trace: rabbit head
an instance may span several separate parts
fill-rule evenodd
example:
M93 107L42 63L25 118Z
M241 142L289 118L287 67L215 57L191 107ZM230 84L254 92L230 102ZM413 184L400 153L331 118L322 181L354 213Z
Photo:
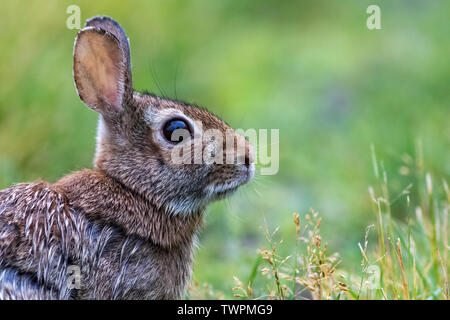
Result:
M85 27L78 34L75 42L73 71L76 88L81 99L87 106L100 114L95 162L95 167L104 172L138 194L153 202L156 206L172 214L187 214L200 211L210 202L225 197L253 178L255 172L252 145L220 119L206 110L191 104L158 97L151 94L134 92L132 81L129 42L125 33L118 23L107 17L94 17L86 22Z

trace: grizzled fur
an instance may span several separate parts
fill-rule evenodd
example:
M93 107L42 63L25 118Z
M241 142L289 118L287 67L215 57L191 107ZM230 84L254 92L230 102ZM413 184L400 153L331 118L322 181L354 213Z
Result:
M142 200L131 191L96 171L85 170L66 177L60 182L52 186L44 182L17 185L0 193L1 221L0 255L1 259L0 298L16 297L47 298L67 299L71 298L86 299L161 299L180 298L189 279L192 256L192 243L195 239L194 232L200 222L199 215L186 217L172 217L157 210L147 201ZM81 289L69 289L69 273L67 268L72 265L81 267ZM125 223L103 214L108 212L120 212L122 216L129 217ZM143 229L148 224L148 238L138 236L139 230L130 229L132 225ZM111 189L116 197L111 198Z
M201 121L204 129L217 129L224 134L230 127L206 110L187 104L133 91L132 84L129 45L123 29L113 20L107 17L95 17L87 22L85 28L79 32L74 48L74 78L79 95L86 105L100 114L94 169L72 173L53 184L42 181L22 184L0 191L0 299L177 299L182 297L190 279L193 254L197 232L202 225L202 214L207 203L227 196L253 177L254 168L250 145L246 145L245 164L218 165L212 164L179 165L171 163L171 145L161 141L159 123L171 117L182 117L191 122ZM74 266L81 270L80 288L71 286ZM202 149L212 147L205 142Z

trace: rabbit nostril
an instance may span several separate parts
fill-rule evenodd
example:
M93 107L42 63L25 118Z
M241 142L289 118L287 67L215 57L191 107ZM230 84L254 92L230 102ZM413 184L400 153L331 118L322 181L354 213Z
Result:
M247 168L248 169L250 168L251 164L253 164L255 160L254 155L254 151L251 145L247 144L245 152L245 159L244 161L245 165Z
M247 169L249 168L251 163L252 163L252 159L251 161L250 156L251 155L247 154L245 156L245 165L247 168Z
M250 165L250 158L248 154L246 154L245 159L245 166L248 168Z

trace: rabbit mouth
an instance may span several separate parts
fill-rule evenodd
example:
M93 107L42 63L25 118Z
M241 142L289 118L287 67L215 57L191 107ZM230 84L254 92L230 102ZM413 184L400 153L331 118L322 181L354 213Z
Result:
M238 187L234 188L216 193L216 196L220 198L228 196L232 194L236 191L237 191Z
M245 171L245 173L241 174L232 181L227 183L219 183L215 185L211 185L207 188L209 192L215 200L219 200L229 196L235 192L242 186L249 182L254 176L254 164L251 164Z
M241 186L235 186L237 187L232 187L227 189L219 190L214 192L214 198L217 200L223 199L227 197L232 195L233 193L237 191L237 189Z

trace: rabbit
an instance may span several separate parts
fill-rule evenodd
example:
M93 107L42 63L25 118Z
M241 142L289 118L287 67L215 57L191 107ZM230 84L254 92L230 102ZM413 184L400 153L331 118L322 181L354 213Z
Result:
M172 161L172 153L176 146L183 145L191 149L196 142L206 152L217 152L220 145L211 145L210 141L198 138L206 129L215 129L224 136L231 131L235 138L243 138L223 121L205 109L188 103L162 98L147 92L134 92L132 81L129 41L122 27L109 16L97 16L88 20L76 37L73 54L73 75L78 95L84 104L99 114L96 149L93 169L86 169L66 175L55 183L40 181L18 184L0 192L0 299L183 299L190 280L198 232L203 226L203 212L209 203L227 197L253 178L255 171L253 146L245 139L244 152L239 153L235 147L222 151L235 160L232 164L208 163L179 164ZM173 133L181 128L191 136L173 139Z

